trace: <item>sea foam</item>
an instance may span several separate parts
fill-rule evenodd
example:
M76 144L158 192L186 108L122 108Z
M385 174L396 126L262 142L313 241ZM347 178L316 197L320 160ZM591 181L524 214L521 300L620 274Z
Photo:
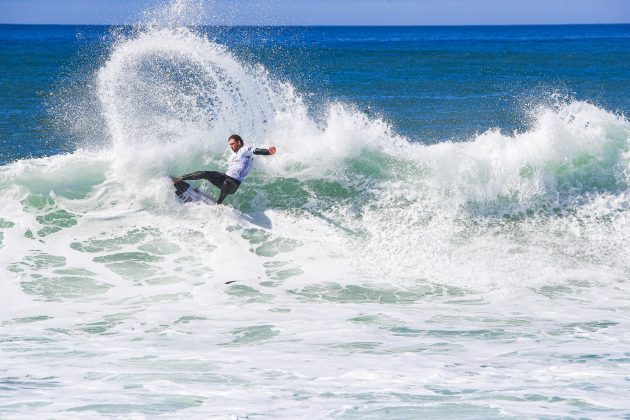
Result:
M275 80L263 66L246 62L196 30L176 24L148 24L119 37L94 77L95 112L104 136L95 148L87 143L71 154L16 161L0 168L0 268L5 282L1 349L10 362L1 368L7 393L0 412L12 416L152 416L161 414L199 418L264 414L276 417L477 417L627 414L624 397L627 341L626 312L628 262L628 152L629 120L588 102L569 100L531 108L532 124L525 130L508 134L494 128L467 139L438 144L406 139L380 118L367 115L348 103L332 102L317 116L290 82ZM277 155L257 158L251 175L224 207L178 203L168 176L204 169L223 170L227 136L236 131L250 144L279 146Z

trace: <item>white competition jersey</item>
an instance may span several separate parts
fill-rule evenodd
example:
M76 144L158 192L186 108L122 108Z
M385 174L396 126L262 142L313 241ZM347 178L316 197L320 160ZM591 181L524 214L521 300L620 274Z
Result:
M228 159L228 168L225 173L227 175L242 182L248 174L253 160L253 154L254 146L243 146L234 154Z

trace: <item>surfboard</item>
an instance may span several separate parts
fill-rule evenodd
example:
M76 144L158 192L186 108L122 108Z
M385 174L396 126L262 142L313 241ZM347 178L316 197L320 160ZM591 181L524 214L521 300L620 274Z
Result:
M175 184L174 185L178 199L181 203L200 202L207 204L216 204L216 199L210 195L193 187L185 181L182 181ZM265 211L252 212L248 214L239 212L239 211L228 206L216 206L230 211L233 216L238 218L239 221L249 223L265 229L271 229L273 225L271 220L265 213ZM176 177L170 176L171 180Z
M206 204L216 204L216 199L212 197L212 196L193 187L185 181L181 181L173 185L175 186L175 194L176 194L180 202L184 203L197 202L202 202ZM173 179L176 178L172 176L169 178Z

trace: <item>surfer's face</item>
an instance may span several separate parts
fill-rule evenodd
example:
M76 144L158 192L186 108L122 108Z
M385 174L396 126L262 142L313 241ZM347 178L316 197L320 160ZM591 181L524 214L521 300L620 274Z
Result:
M234 139L229 139L228 142L228 144L231 149L234 153L238 152L238 151L242 146L242 144L236 140Z

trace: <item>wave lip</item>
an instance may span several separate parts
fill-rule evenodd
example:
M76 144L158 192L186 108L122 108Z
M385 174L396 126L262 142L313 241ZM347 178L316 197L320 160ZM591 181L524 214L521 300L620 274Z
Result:
M630 123L624 117L613 114L586 102L572 101L554 107L538 107L534 112L535 121L531 129L524 132L506 135L497 130L490 130L467 142L438 144L423 150L431 161L432 180L437 188L455 190L461 203L496 204L498 211L518 211L540 206L576 206L590 195L605 194L618 195L628 190Z

